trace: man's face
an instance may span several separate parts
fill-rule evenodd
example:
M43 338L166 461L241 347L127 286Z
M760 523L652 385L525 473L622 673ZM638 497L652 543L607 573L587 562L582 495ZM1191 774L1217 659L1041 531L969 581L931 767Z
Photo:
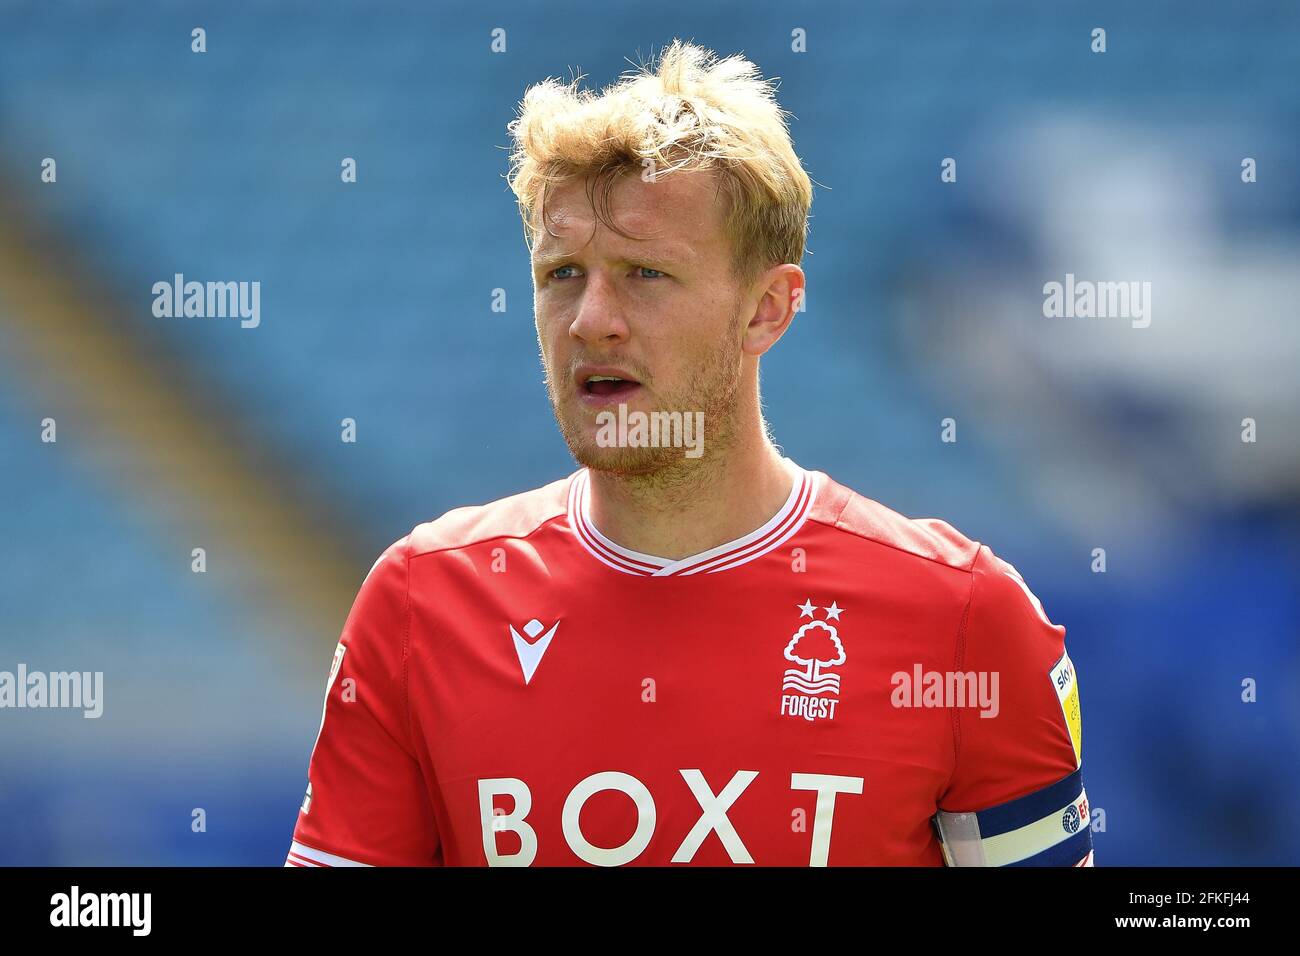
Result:
M668 175L647 183L634 174L621 177L611 186L608 217L635 240L619 235L597 220L582 180L572 180L549 192L546 203L548 230L540 230L532 256L537 331L550 399L563 436L580 465L627 475L647 475L683 461L684 449L669 447L603 447L596 439L601 411L658 412L704 413L704 453L731 434L742 380L743 294L731 274L733 249L722 228L723 203L713 173L695 171Z

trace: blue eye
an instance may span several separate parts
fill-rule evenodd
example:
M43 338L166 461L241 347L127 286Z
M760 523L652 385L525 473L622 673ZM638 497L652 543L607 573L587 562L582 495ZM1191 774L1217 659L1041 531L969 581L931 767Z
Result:
M656 274L652 276L641 275L642 278L655 278L664 276L667 274L650 267L638 267L639 272L650 272Z
M552 270L550 274L552 278L561 279L570 277L557 274L567 270L576 269L576 266L570 265L564 265Z

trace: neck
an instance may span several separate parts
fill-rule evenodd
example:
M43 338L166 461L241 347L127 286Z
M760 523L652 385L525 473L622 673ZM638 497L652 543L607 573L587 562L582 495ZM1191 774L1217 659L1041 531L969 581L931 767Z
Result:
M686 463L670 475L624 476L592 470L590 474L590 518L601 532L621 546L646 554L674 560L698 554L742 536L758 528L774 516L788 498L794 484L794 472L758 427L756 438Z

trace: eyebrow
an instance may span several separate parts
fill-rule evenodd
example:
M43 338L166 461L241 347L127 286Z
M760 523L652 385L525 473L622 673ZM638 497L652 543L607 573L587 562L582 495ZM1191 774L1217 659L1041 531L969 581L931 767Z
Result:
M648 251L640 254L626 253L618 257L617 261L642 265L658 269L660 266L673 267L680 265L687 257L674 254L672 250L657 250L653 252ZM558 252L542 254L531 259L534 271L548 271L573 261L577 256L572 253L567 254Z

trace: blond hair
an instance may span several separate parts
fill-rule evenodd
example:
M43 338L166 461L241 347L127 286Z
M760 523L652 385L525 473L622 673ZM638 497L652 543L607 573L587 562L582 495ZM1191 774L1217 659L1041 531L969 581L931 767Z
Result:
M791 144L785 113L775 101L775 83L764 79L755 64L736 54L720 60L714 52L676 39L654 62L627 73L599 94L580 88L581 75L567 85L551 77L529 88L508 128L513 141L508 182L516 197L530 249L540 222L544 227L546 187L589 174L605 184L602 203L592 199L599 220L626 237L608 218L608 187L619 174L651 168L655 178L680 170L715 170L721 173L720 185L729 198L723 226L733 245L733 273L747 280L771 265L802 262L813 186Z

